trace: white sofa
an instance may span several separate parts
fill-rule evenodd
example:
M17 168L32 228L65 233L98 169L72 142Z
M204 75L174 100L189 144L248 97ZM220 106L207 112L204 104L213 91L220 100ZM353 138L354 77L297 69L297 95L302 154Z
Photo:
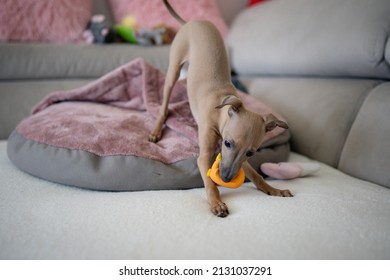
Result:
M5 153L5 144L3 140L0 147L1 193L1 234L1 259L389 259L389 189L354 178L324 164L316 176L288 181L272 181L273 186L288 188L295 194L294 198L271 197L257 191L250 182L236 190L221 189L222 197L229 206L231 214L225 220L214 216L210 213L203 189L119 193L91 191L52 183L31 176L20 171L11 164ZM291 160L305 161L309 159L293 153Z
M261 99L281 112L288 120L292 136L290 161L317 161L321 166L320 171L312 176L285 181L267 179L274 187L292 190L293 198L272 197L258 191L250 182L235 190L221 189L223 200L229 205L230 215L222 220L210 213L204 189L132 192L107 192L87 190L53 183L26 174L13 165L7 157L5 138L0 143L0 259L390 259L390 145L390 44L384 26L389 26L390 3L386 0L378 0L366 5L366 1L336 0L327 1L315 0L272 0L253 8L241 11L232 23L227 42L230 49L232 66L245 82L251 94ZM2 137L6 138L14 126L42 96L53 90L78 87L94 78L48 79L17 81L2 72L0 91ZM158 49L166 66L166 49ZM28 103L20 91L30 89ZM110 46L114 56L123 46ZM97 46L84 46L95 52ZM10 52L5 43L0 48ZM77 47L86 56L87 50Z

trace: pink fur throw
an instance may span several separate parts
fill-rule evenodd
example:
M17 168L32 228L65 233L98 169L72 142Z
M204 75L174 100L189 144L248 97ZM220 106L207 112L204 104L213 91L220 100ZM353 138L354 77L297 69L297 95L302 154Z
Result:
M114 16L117 23L120 23L124 17L129 16L135 17L137 25L141 27L150 28L160 24L165 24L178 30L180 26L176 19L174 19L165 6L162 0L110 0L111 5ZM201 19L209 20L214 23L224 37L227 34L228 28L225 22L221 16L217 5L214 0L199 0L195 1L181 0L169 0L171 5L184 20Z
M167 164L182 160L196 157L198 153L197 136L197 127L190 110L185 85L180 82L176 83L170 101L168 118L162 139L156 144L148 141L148 136L154 125L161 103L165 74L142 59L137 59L111 72L97 80L80 88L74 90L55 92L49 95L33 109L33 115L21 122L15 130L26 138L55 147L83 150L101 156L124 155L130 155L157 160ZM253 111L261 113L268 113L273 111L260 102L245 94L240 94L245 105ZM284 131L278 128L267 134L266 141L277 136ZM273 112L277 116L282 119L277 113Z
M0 0L0 41L38 42L59 43L65 43L82 42L82 34L86 27L91 15L91 0L85 0L81 1L77 0Z

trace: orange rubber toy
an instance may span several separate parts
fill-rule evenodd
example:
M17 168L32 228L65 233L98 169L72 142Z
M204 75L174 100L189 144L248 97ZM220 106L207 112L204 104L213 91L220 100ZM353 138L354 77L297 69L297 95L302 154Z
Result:
M245 173L242 167L240 169L237 176L230 181L228 182L224 182L220 176L219 169L220 162L221 158L221 154L218 154L217 159L216 157L215 161L212 166L207 172L207 176L210 177L212 181L214 181L217 185L229 188L237 188L241 186L244 183L245 179Z

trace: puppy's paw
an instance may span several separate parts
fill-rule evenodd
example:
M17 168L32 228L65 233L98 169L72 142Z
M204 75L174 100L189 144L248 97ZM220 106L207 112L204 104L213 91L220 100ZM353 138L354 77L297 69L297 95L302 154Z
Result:
M224 217L228 216L229 212L227 207L226 204L221 201L215 203L211 206L211 210L213 214L219 217Z
M292 193L288 190L283 190L275 189L273 190L268 192L268 195L284 197L293 197Z
M280 195L278 196L287 197L293 197L292 193L288 190L280 190Z
M161 133L158 134L152 133L148 136L150 137L148 138L150 142L157 143L161 138Z

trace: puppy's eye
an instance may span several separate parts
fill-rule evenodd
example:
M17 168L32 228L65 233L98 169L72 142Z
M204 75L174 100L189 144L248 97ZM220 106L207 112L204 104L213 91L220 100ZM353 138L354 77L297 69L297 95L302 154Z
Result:
M248 151L246 154L247 157L252 157L254 154L254 152L252 151Z
M224 145L229 149L231 149L233 145L232 144L229 140L224 140Z

